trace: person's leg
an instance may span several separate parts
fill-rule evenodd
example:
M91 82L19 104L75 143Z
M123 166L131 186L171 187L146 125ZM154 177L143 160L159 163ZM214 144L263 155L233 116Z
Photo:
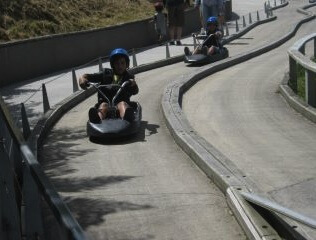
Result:
M219 13L218 10L217 5L215 5L211 7L210 8L211 13L210 11L211 15L212 13L212 16L218 17Z
M175 37L175 25L176 27L175 21L176 13L175 15L176 8L174 7L169 7L168 10L168 23L170 42L171 45L174 45Z
M192 54L189 48L187 46L184 48L184 52L186 56L188 56L192 55Z
M108 109L108 104L104 102L102 102L99 107L99 109L98 114L101 120L105 119L107 115Z
M124 116L127 106L127 104L126 103L122 101L123 102L119 102L117 105L117 108L119 112L120 117L121 117L123 120Z
M195 49L194 50L192 54L200 54L201 52L201 50L202 46L199 46Z
M182 29L184 25L184 4L180 4L176 9L176 23L175 21L176 29L176 41L177 45L181 45Z
M211 46L208 50L208 55L213 55L215 52L216 51L215 46Z
M169 26L169 32L170 40L170 44L174 44L175 36L174 32L175 34L175 26Z
M101 121L101 120L105 119L107 113L108 107L108 105L107 104L103 102L98 107L98 103L96 106L89 109L89 121L93 123L100 123Z
M179 40L181 40L182 32L182 26L177 26L176 29L176 41L177 45L181 45L181 41Z
M201 4L201 8L203 20L203 24L205 28L206 26L207 20L210 16L209 15L209 7L203 4Z
M119 113L121 118L126 120L129 121L133 121L134 117L134 111L126 102L122 101L117 104L117 109L118 107Z

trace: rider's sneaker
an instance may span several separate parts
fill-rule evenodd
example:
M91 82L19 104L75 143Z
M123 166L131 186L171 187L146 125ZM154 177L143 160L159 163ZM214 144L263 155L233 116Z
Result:
M100 123L101 121L101 120L98 114L98 110L97 109L93 107L94 108L90 108L89 113L89 121L92 123Z
M184 50L185 55L188 56L192 55L192 54L188 47L185 47Z
M129 107L125 110L124 119L125 120L126 120L130 122L132 122L134 120L135 116L134 117L134 112L133 108Z

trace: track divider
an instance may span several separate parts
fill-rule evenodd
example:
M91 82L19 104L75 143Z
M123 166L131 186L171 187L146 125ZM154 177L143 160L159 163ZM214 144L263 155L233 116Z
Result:
M250 205L245 202L238 192L260 192L252 181L246 178L244 174L228 159L211 144L197 134L187 120L182 110L182 98L184 93L190 89L190 87L202 79L215 73L258 56L275 48L281 45L293 37L302 24L315 18L315 16L306 11L301 8L300 12L308 16L300 20L290 32L279 39L265 46L259 48L215 63L210 66L198 69L189 75L181 76L170 83L165 89L161 104L166 123L177 144L185 151L215 184L219 187L222 192L226 194L229 205L243 228L249 239L262 239L268 236L274 239L280 239L273 228L255 211L249 209ZM290 234L294 233L288 223L285 230ZM264 227L265 231L261 231Z

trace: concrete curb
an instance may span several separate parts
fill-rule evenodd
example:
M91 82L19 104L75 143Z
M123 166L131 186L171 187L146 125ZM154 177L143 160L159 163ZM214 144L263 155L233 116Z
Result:
M77 104L84 100L93 94L95 90L91 88L89 91L83 91L81 90L73 94L54 106L47 112L44 115L36 124L28 140L28 142L35 156L37 155L37 148L42 145L43 140L48 132L53 126L62 116L66 112ZM130 69L131 73L135 74L147 71L180 62L184 60L184 54L180 55L157 61L147 64L143 64L136 67ZM256 26L272 21L276 19L276 17L272 17L270 18L255 22L251 25L239 32L228 37L224 39L225 44L247 33Z
M305 117L311 121L315 123L316 123L316 109L310 106L298 97L288 85L289 77L288 73L287 75L286 73L283 82L279 86L279 90L281 94L290 106Z
M248 216L246 217L237 217L246 234L249 239L261 239L265 237L267 233L263 233L260 231L263 219L252 211L245 211L245 207L242 207L242 201L235 201L231 200L237 195L228 193L228 189L234 189L252 192L256 187L236 166L213 146L195 133L194 129L189 124L181 108L183 93L189 90L190 87L203 78L214 73L262 54L279 46L295 35L296 32L302 24L315 18L314 14L311 17L307 11L303 13L309 16L297 23L293 30L278 40L270 44L250 52L229 59L225 59L201 70L195 72L188 76L183 76L178 78L167 86L161 104L166 123L177 144L185 151L216 185L220 188L222 192L226 194L229 204L236 216ZM274 236L275 232L271 227L267 228L269 236ZM255 191L259 191L257 188Z

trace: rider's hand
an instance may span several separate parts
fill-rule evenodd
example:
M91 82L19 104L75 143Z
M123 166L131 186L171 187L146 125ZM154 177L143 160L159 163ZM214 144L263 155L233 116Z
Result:
M222 35L223 34L219 31L218 30L215 34L219 39Z
M130 81L130 86L135 86L136 85L136 81L133 79L128 80Z
M88 81L85 74L79 78L79 84L81 88L85 90L86 88L87 90L88 82Z

